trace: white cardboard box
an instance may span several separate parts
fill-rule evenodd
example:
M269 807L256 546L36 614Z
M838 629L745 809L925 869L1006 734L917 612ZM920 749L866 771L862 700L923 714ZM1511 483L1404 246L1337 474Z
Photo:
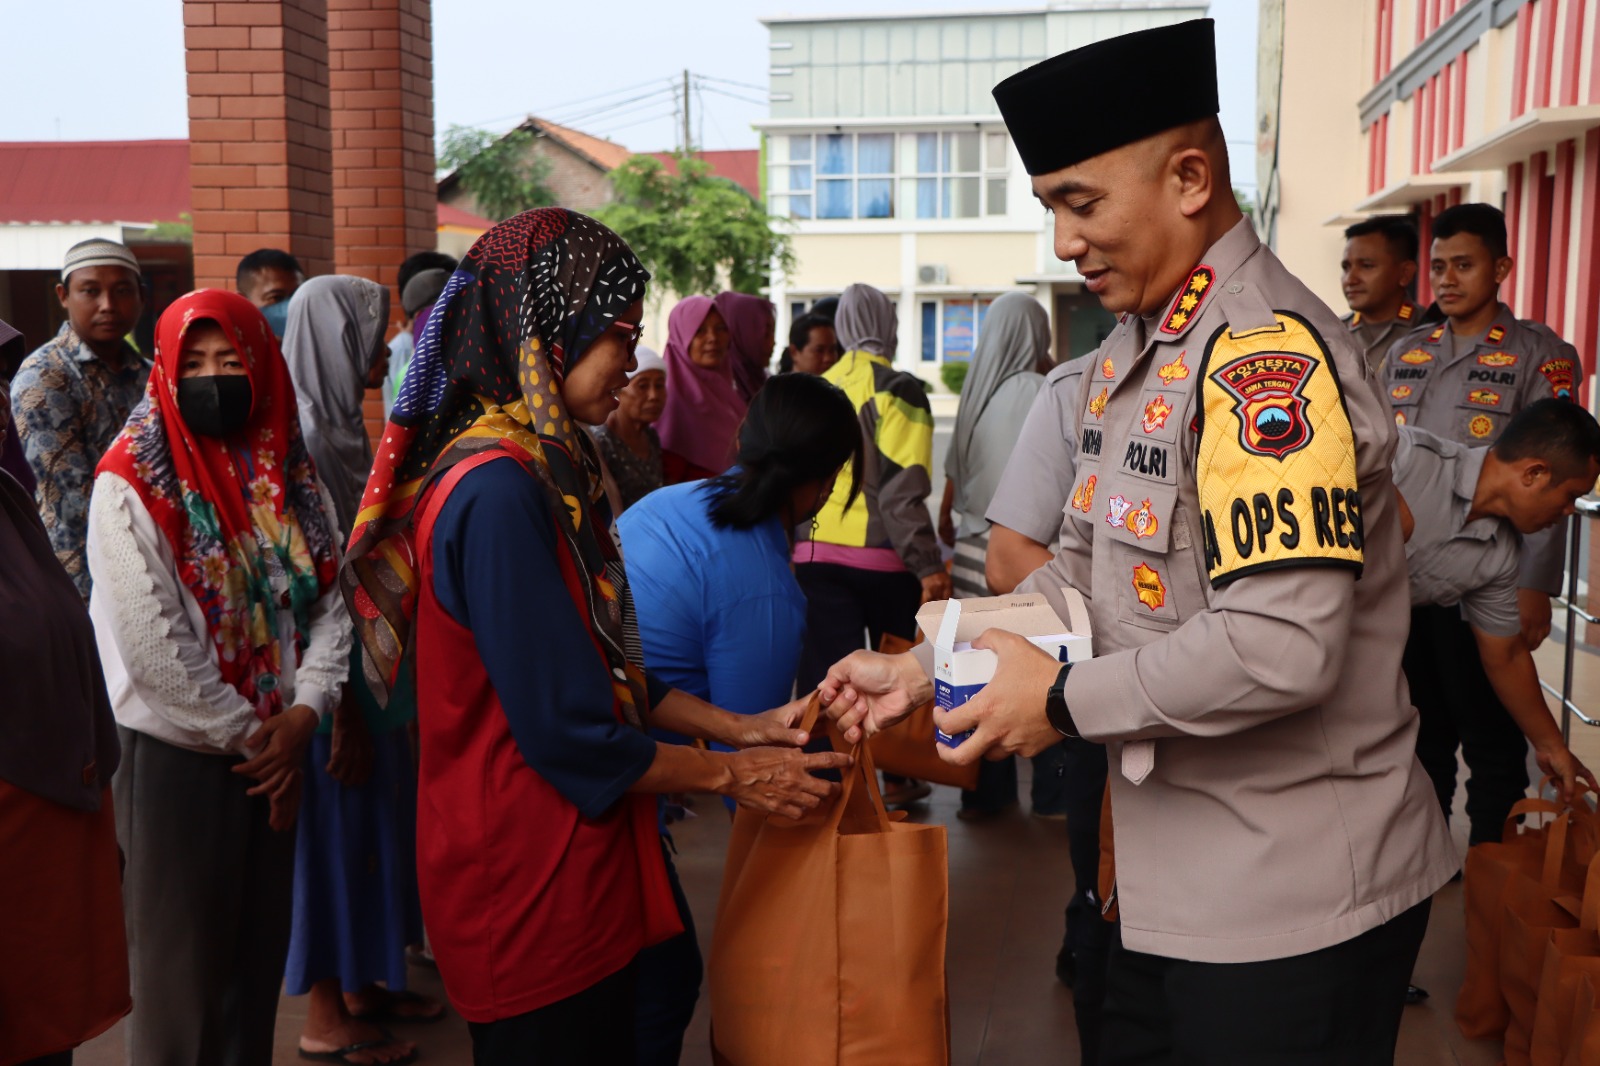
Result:
M971 642L990 628L1019 634L1063 663L1081 661L1092 656L1091 626L1086 605L1076 590L1062 589L1070 620L1064 623L1042 593L1017 593L994 597L940 601L924 605L917 613L918 623L929 640L918 648L920 661L934 682L936 706L948 710L968 702L992 679L999 660L993 651L971 648ZM936 740L948 746L958 746L969 734L952 737L939 730Z

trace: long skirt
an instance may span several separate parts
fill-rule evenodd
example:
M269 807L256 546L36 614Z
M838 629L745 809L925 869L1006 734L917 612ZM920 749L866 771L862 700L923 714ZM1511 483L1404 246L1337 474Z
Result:
M0 970L0 1064L12 1064L68 1050L105 1031L130 1010L128 968L111 791L105 788L98 812L69 809L0 780L0 954L7 962Z
M416 876L415 841L416 783L405 727L397 727L373 734L374 755L371 776L361 787L348 787L334 780L325 769L331 754L332 734L318 733L311 743L299 821L294 884L294 916L285 979L287 994L304 995L318 981L336 977L348 994L379 981L395 992L406 988L405 945L422 942L422 926Z

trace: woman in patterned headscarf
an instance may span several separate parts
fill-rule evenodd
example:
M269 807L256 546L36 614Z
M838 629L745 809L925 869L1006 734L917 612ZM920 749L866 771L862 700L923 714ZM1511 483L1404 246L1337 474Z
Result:
M809 769L842 764L842 757L750 745L801 743L796 705L744 719L647 680L594 445L580 425L604 422L633 367L647 273L620 238L593 219L562 209L539 209L499 223L474 245L435 305L386 429L358 519L344 578L375 690L386 691L412 677L417 688L421 750L418 857L424 916L447 993L471 1026L477 1064L632 1062L633 969L636 953L681 931L657 833L653 792L716 791L761 810L798 814L832 793ZM723 740L745 750L724 754L650 740L646 725Z
M209 1061L234 1066L269 1063L289 929L295 819L305 748L322 715L337 704L348 669L352 629L337 589L336 521L300 434L294 389L276 340L260 311L238 294L206 289L175 300L156 324L156 360L144 399L101 462L90 505L87 559L96 586L89 605L122 746L122 761L114 780L118 837L128 859L124 881L135 1013L128 1033L132 1062Z

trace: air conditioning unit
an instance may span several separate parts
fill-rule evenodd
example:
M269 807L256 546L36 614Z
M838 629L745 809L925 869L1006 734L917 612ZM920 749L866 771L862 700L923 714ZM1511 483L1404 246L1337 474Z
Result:
M948 283L948 271L946 266L941 264L924 264L918 266L918 283L925 285L944 285Z

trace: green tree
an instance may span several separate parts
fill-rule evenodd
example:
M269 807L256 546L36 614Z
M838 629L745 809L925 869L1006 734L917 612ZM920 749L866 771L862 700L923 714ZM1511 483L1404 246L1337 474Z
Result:
M439 158L442 166L455 172L460 183L472 196L480 212L497 222L527 209L555 204L555 198L548 185L550 164L533 153L535 134L520 127L499 137L488 130L453 125L445 132Z
M715 292L725 274L732 290L754 294L766 283L774 259L785 273L793 270L795 261L788 233L776 230L763 205L732 181L711 176L711 167L702 160L679 154L676 175L653 157L635 156L610 173L616 200L594 211L596 216L626 240L659 285L680 295Z

